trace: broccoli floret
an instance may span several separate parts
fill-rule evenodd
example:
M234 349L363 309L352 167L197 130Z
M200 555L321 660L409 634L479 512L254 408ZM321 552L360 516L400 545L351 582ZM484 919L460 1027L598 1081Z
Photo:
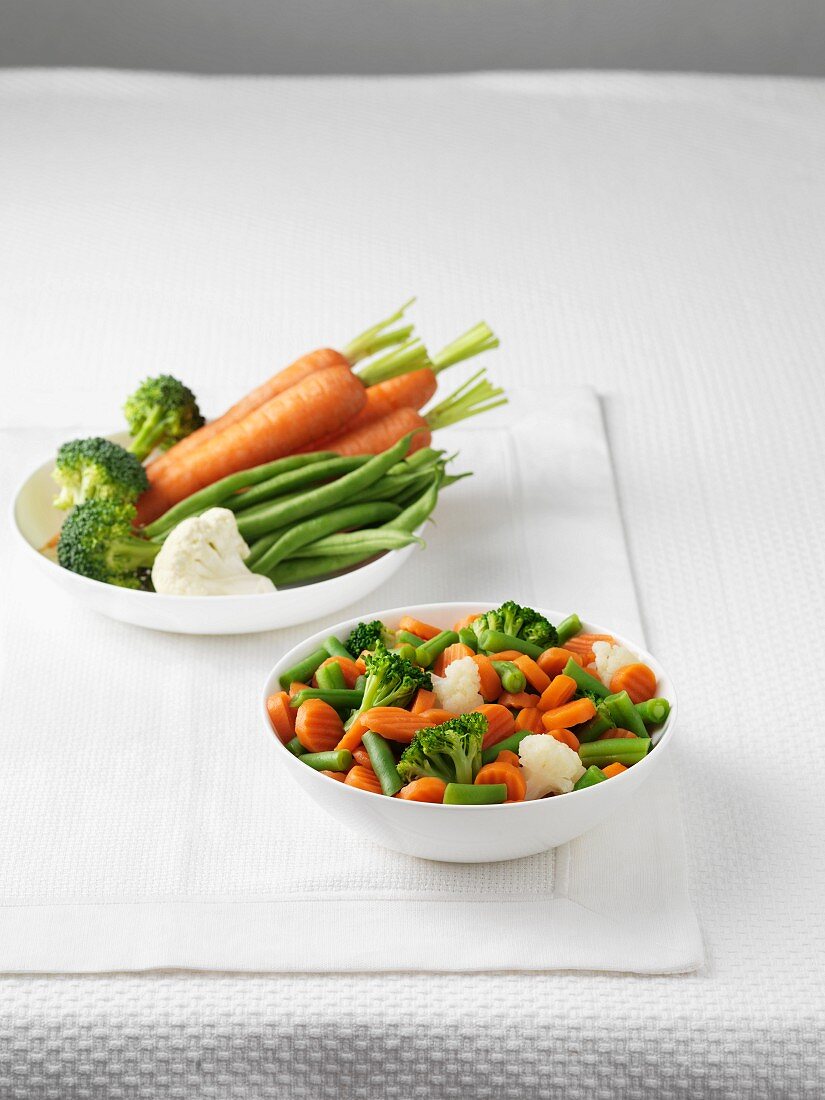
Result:
M126 401L124 410L130 434L133 438L129 450L142 460L156 448L165 450L203 425L204 421L192 391L181 382L170 375L161 375L154 378L146 379Z
M354 659L358 658L362 652L373 650L379 641L383 642L386 647L394 644L394 638L392 634L379 619L371 622L359 622L350 634L345 644L346 648Z
M471 712L456 717L440 725L420 730L403 753L397 766L399 774L406 783L425 776L437 777L447 783L453 782L468 784L473 782L481 766L482 742L487 729L487 719L481 713Z
M373 649L365 658L367 680L361 705L348 719L347 728L351 725L357 715L374 707L385 706L405 707L419 687L432 689L432 682L429 673L394 652L388 650L382 641L378 639Z
M543 648L553 646L557 640L557 634L555 628L543 615L531 608L521 606L512 601L507 601L498 608L488 611L473 621L471 625L479 638L488 630L498 631L515 637L519 637Z
M65 568L92 579L128 588L142 588L145 570L150 569L161 546L135 536L133 529L136 511L133 505L104 500L88 500L71 511L62 527L57 549L58 563Z
M99 436L66 442L59 448L52 476L60 487L60 492L54 500L55 507L66 509L79 505L90 499L102 499L131 504L149 487L146 472L139 459L120 445Z

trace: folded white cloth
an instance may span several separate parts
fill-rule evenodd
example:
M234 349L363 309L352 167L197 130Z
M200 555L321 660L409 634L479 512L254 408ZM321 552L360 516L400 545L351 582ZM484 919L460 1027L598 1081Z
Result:
M577 968L655 972L686 971L701 964L701 941L686 890L681 821L667 767L621 814L568 846L527 859L494 865L445 865L411 859L352 838L277 771L257 712L263 678L275 659L316 625L254 636L193 638L147 632L100 618L76 605L8 550L4 538L2 569L13 579L0 625L4 649L0 821L0 971L101 971L169 967L236 970L472 970ZM352 614L410 602L509 598L580 614L642 640L598 399L584 387L559 393L517 392L507 410L442 434L443 444L461 451L453 467L475 473L446 492L427 536L428 548ZM13 484L63 437L53 430L2 432L2 482Z

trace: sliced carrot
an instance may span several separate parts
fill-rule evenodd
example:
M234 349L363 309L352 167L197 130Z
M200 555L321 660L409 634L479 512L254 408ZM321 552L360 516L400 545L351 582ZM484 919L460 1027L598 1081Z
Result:
M543 652L537 660L538 665L551 679L561 673L569 660L572 656L580 666L583 663L578 655L560 647L551 647Z
M320 752L329 751L335 748L343 734L343 724L339 715L329 704L319 699L308 699L297 708L295 727L295 735L303 747L309 752Z
M498 703L489 703L475 708L475 712L483 715L487 720L487 730L483 739L483 748L487 748L510 736L515 731L515 723L514 716L508 708Z
M598 740L619 739L637 738L637 734L629 730L621 728L612 728L609 729L599 736Z
M332 779L341 782L345 782L348 774L344 772L339 772L323 769L321 773Z
M373 769L362 765L354 765L347 774L345 781L346 784L371 793L378 794L383 794L380 782Z
M309 689L311 685L297 681L290 682L288 693L291 699L293 697L301 692L301 691Z
M610 691L615 694L626 690L634 704L644 702L655 697L657 682L657 677L651 668L640 662L628 665L618 670L611 680Z
M423 712L418 716L424 721L424 725L429 726L439 725L452 719L457 717L456 713L439 708L431 708Z
M518 710L525 708L537 707L539 700L539 696L533 693L521 692L519 693L503 693L499 698L498 703L504 706Z
M439 628L423 622L412 617L404 615L400 621L397 629L406 631L415 635L425 640L429 640L433 638L441 632Z
M571 639L562 647L572 653L578 654L582 659L584 665L592 663L594 659L595 655L592 647L594 642L599 641L614 643L615 639L611 635L606 635L582 633Z
M526 781L521 769L511 764L498 761L482 766L475 779L475 784L505 784L507 789L507 802L515 802L524 800L526 793Z
M518 651L512 650L504 650L499 652L493 653L488 655L491 660L500 661L510 661L514 662L523 655L523 654Z
M477 654L472 657L479 671L480 683L480 692L486 702L493 702L500 696L502 689L500 678L492 664L490 658L482 654Z
M322 668L332 663L336 663L341 669L347 689L352 689L358 678L365 670L365 666L359 669L359 663L349 658L338 656L332 656L323 661L319 668ZM314 680L317 685L317 671Z
M289 696L287 692L281 691L269 696L266 702L267 710L274 730L281 741L285 744L295 736L295 727L296 709L289 706Z
M379 734L384 738L409 745L418 730L426 726L436 724L427 718L428 711L421 714L415 714L398 707L375 707L363 713L359 716L364 731L369 730Z
M352 755L355 763L365 766L370 767L372 766L369 755L366 749L362 745L352 750Z
M424 688L419 688L416 694L414 702L411 708L411 713L415 714L419 714L434 707L436 702L436 696L433 692Z
M452 626L454 632L458 633L461 630L467 628L476 620L480 617L481 613L475 613L464 617Z
M560 728L556 729L548 729L546 733L565 744L575 752L578 752L580 745L579 740L573 732L565 728Z
M523 708L518 714L515 721L516 729L523 730L528 730L532 733L544 733L544 728L542 721L542 712L537 708Z
M605 777L610 778L622 773L627 770L627 767L618 762L611 763L602 769L602 772Z
M542 711L548 711L568 703L576 693L579 687L573 678L562 673L555 676L540 698L538 708Z
M362 715L359 715L353 722L349 729L345 732L335 747L338 750L346 749L353 751L360 745L363 734L370 728L364 724Z
M401 788L396 797L406 800L433 803L442 803L446 784L442 781L434 777L422 777Z
M499 752L495 762L502 763L506 763L516 767L521 767L521 762L519 756L515 753L509 750L503 750Z
M455 661L463 658L475 656L474 651L468 646L459 642L449 646L438 656L432 670L435 675L442 676L449 665Z
M544 712L543 717L543 722L545 729L550 730L581 724L596 716L596 709L592 701L588 697L569 702L563 705Z
M540 694L546 689L550 682L550 678L548 674L540 668L536 661L526 655L522 655L513 661L513 662L524 674L528 684Z

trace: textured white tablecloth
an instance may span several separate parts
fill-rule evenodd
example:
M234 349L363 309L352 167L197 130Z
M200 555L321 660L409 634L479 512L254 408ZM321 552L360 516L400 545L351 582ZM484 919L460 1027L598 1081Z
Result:
M604 391L626 527L649 641L681 685L685 738L674 748L696 900L709 953L703 972L679 979L588 975L146 976L8 978L0 986L0 1096L325 1096L819 1096L825 1090L822 907L825 900L818 688L823 664L823 449L825 97L822 83L574 74L371 81L213 81L103 74L8 74L0 78L0 296L4 390L0 422L13 427L85 419L116 379L166 367L204 378L215 402L257 379L316 330L340 338L345 321L414 290L446 319L486 315L502 333L512 381L588 381Z

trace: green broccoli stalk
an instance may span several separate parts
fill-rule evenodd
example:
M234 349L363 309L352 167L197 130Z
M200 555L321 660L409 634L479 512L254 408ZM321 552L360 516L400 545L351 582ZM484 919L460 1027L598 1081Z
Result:
M123 407L132 441L128 449L142 460L155 449L165 450L203 425L204 421L192 391L178 380L167 374L145 380L127 400Z
M100 499L132 504L149 486L146 472L139 459L120 445L99 436L66 442L59 448L52 476L61 490L54 500L56 508L67 509L79 505L90 499Z
M405 783L426 776L437 778L447 783L472 784L481 766L482 744L487 728L487 719L481 713L471 712L455 717L440 725L420 730L403 753L397 766L399 774Z
M432 688L432 682L429 673L394 652L388 650L382 640L377 640L373 649L365 659L367 677L361 705L347 720L346 729L350 727L358 714L380 706L394 706L403 707L408 704L419 687Z
M374 650L378 642L382 642L385 646L389 647L395 644L394 636L379 619L371 622L359 622L351 632L345 644L346 648L353 659L357 659L362 652Z
M487 630L497 631L511 636L521 638L544 649L556 644L557 636L555 628L543 615L531 608L521 606L512 601L507 601L498 608L484 613L470 625L480 639Z
M71 511L62 527L57 549L58 562L62 567L94 580L129 588L142 588L145 571L151 568L160 546L134 535L133 525L137 512L133 505L104 500L88 500Z

